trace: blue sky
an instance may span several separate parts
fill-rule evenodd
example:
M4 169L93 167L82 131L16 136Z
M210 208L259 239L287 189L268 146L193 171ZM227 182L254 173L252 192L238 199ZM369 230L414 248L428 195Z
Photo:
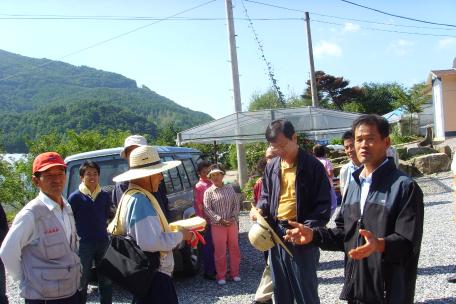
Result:
M181 20L168 20L156 23L119 38L70 56L66 55L156 21L150 20L77 20L9 19L13 15L118 16L163 18L207 2L193 0L141 1L137 0L55 1L9 0L0 2L0 49L32 57L60 60L75 65L84 65L122 74L186 107L205 112L218 119L234 112L225 7L224 0L217 0L178 16ZM320 70L349 79L351 85L360 85L365 82L398 82L407 86L425 80L430 70L451 68L453 60L456 56L456 28L413 22L391 17L348 4L339 0L315 1L282 1L262 0L258 1L288 8L296 11L282 9L244 0L233 0L241 90L242 107L246 109L253 94L266 91L271 85L244 10L244 4L264 49L264 54L273 67L275 76L282 91L287 96L301 94L309 77L309 68L305 27L302 11L310 11L316 71ZM422 0L382 1L352 0L357 3L399 15L441 23L455 24L456 1L449 0L426 1ZM423 33L443 36L425 36L377 30ZM367 23L333 17L366 20L390 25ZM189 20L189 18L209 18L217 20ZM262 18L282 20L254 20ZM400 25L421 27L404 27Z

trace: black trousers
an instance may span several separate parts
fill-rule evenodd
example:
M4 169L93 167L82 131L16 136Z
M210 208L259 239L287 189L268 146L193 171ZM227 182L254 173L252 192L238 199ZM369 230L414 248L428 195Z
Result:
M170 276L160 272L157 272L153 279L151 286L148 293L146 297L142 298L134 298L132 303L135 304L177 304L178 300L174 285Z
M8 304L8 299L6 295L6 278L4 266L2 261L0 258L0 304Z
M52 300L45 300L25 299L25 304L80 304L80 293L78 290L74 295L67 298Z

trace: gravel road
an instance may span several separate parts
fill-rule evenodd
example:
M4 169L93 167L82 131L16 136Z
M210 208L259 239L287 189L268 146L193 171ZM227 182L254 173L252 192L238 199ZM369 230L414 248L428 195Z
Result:
M417 179L425 195L425 212L424 233L418 273L417 285L415 299L416 303L456 303L456 284L447 283L446 278L456 272L456 226L453 220L453 175L448 172ZM242 257L241 264L241 282L234 282L230 281L224 286L219 286L213 281L204 280L201 275L190 278L175 278L175 283L180 303L185 304L214 303L233 303L238 304L251 303L262 273L264 265L262 254L254 249L248 242L247 233L250 226L247 212L242 212L240 219L240 244ZM321 251L319 275L319 291L321 303L336 304L344 302L337 299L342 286L343 278L343 253ZM18 296L18 286L9 280L7 288L10 303L24 303ZM130 303L131 300L129 294L116 288L114 295L114 303ZM89 295L89 303L98 303L97 290L93 286Z

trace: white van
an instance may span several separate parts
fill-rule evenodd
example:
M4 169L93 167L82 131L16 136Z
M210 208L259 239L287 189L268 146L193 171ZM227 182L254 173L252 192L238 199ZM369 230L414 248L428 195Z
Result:
M158 146L157 149L162 161L177 160L182 161L182 165L165 172L163 172L164 182L169 203L165 211L169 222L189 218L195 215L193 207L193 186L198 182L197 167L197 163L201 158L201 152L192 148ZM95 161L100 167L100 184L103 190L107 191L111 194L114 185L112 178L117 175L128 170L128 162L120 157L121 147L118 148L106 149L77 154L70 156L64 160L67 165L67 179L64 194L67 197L78 188L80 181L79 172L79 168L82 163L87 160ZM197 249L193 249L183 241L174 251L175 265L175 272L181 273L185 275L191 275L195 274L199 271L200 263L199 252Z

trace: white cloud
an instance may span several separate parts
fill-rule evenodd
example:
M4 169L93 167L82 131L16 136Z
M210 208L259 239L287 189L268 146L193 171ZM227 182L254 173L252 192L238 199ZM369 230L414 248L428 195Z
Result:
M402 39L398 39L400 40L391 43L387 48L387 52L392 53L399 56L403 56L406 55L414 44L413 42Z
M346 22L344 25L343 32L356 32L360 30L360 26L357 24L349 22Z
M324 40L322 41L317 42L314 52L315 56L317 57L332 56L337 57L341 56L342 52L342 48L340 46L335 43L329 42Z
M450 37L446 38L439 40L439 47L443 48L449 46L456 45L456 38L455 38Z

